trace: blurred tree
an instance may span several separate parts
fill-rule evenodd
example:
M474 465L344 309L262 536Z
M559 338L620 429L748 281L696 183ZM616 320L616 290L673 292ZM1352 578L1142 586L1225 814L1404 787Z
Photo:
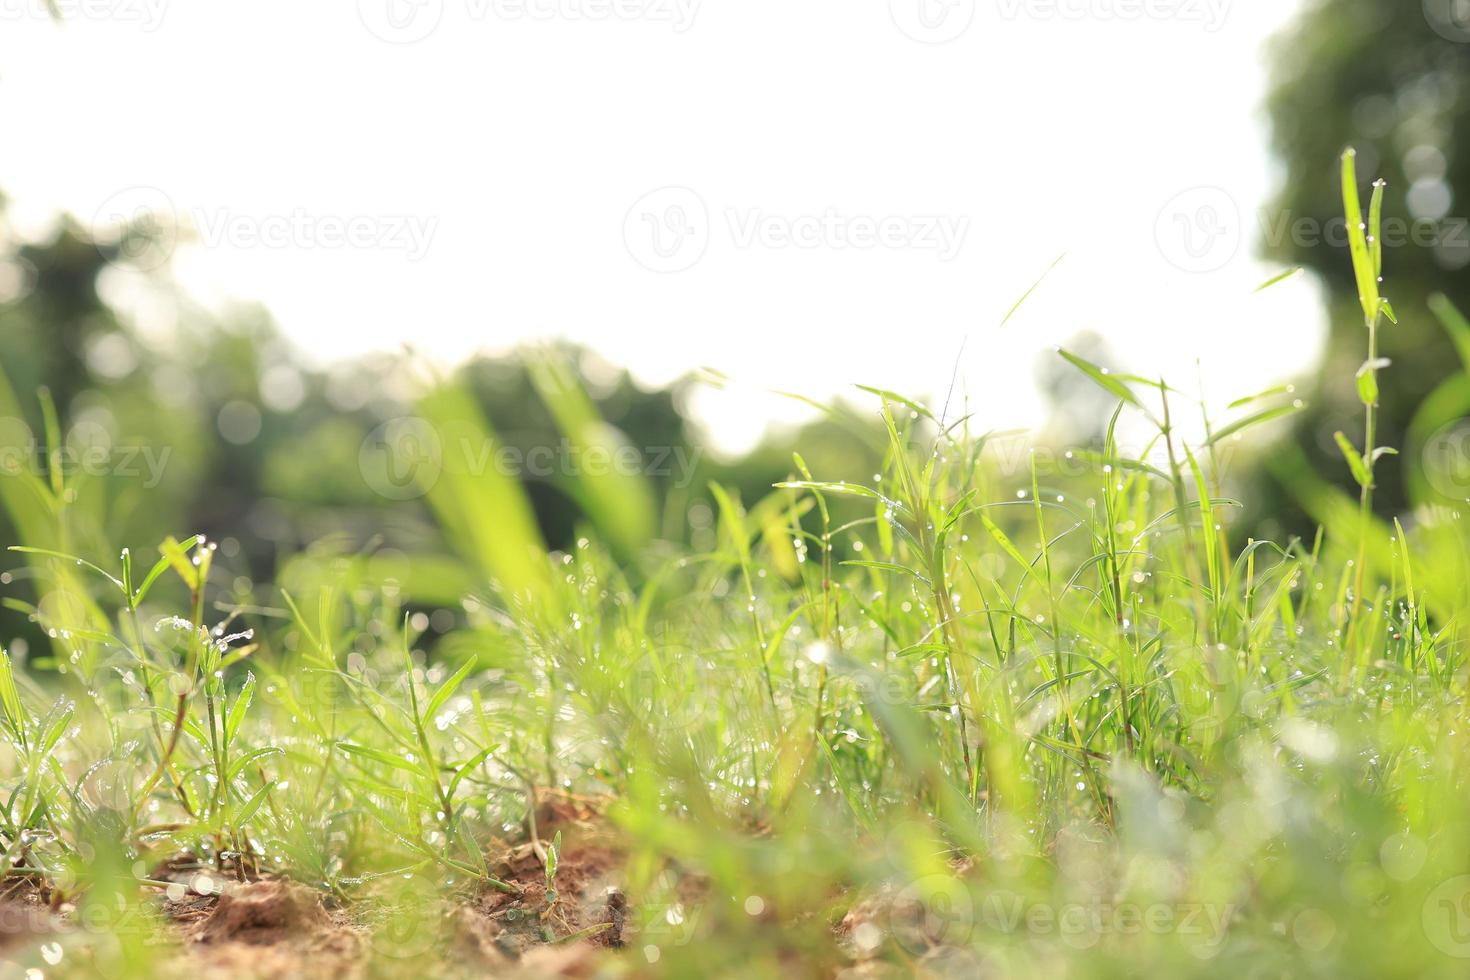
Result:
M1358 174L1365 184L1379 175L1386 180L1384 243L1385 292L1394 304L1400 321L1380 329L1380 349L1393 365L1381 374L1380 445L1398 447L1405 455L1381 460L1375 504L1382 513L1402 512L1408 503L1404 468L1417 466L1419 430L1450 419L1413 421L1427 393L1458 370L1459 358L1447 335L1428 310L1428 297L1442 291L1463 309L1470 308L1470 231L1465 204L1455 191L1470 188L1470 21L1456 16L1457 0L1311 0L1295 26L1276 41L1273 54L1273 87L1268 101L1273 145L1284 167L1281 195L1262 224L1267 255L1312 269L1329 288L1331 324L1326 363L1316 375L1322 380L1296 427L1301 456L1289 451L1277 457L1279 475L1307 466L1349 489L1353 482L1332 437L1339 429L1361 441L1362 411L1352 379L1364 357L1366 339L1344 233L1338 157L1346 144L1358 148ZM1306 531L1308 523L1285 501L1272 501L1257 511L1279 512L1291 530Z
M451 602L466 578L443 572L455 553L428 496L382 492L364 468L376 435L419 413L420 367L411 356L374 355L318 368L307 365L259 306L238 306L219 313L195 305L170 278L165 260L152 249L155 225L146 219L103 242L68 217L39 239L22 238L6 225L0 200L0 462L18 463L43 476L48 464L39 389L48 389L57 408L63 443L75 450L66 469L74 493L65 509L61 539L30 540L4 493L0 498L0 547L19 541L64 549L108 567L122 545L149 557L164 536L202 533L219 543L240 598L252 597L254 582L277 581L283 558L304 554L332 560L366 550L438 576L437 601ZM496 465L486 453L510 449L541 535L550 548L568 549L587 525L625 532L629 547L653 534L679 539L713 534L708 483L719 480L751 504L773 493L772 483L795 476L791 452L800 444L812 469L826 479L866 480L881 467L884 438L875 407L836 406L807 426L775 433L755 452L734 460L705 456L683 410L693 379L648 389L586 350L570 346L472 359L451 375L483 412L497 445L470 447L480 465ZM591 481L577 454L638 449L646 473ZM19 556L0 550L0 572L30 574ZM5 613L8 636L36 633L21 616ZM99 450L102 464L79 470L75 463L88 448ZM549 453L550 470L533 472L526 464Z
M1100 448L1106 437L1108 424L1119 400L1099 386L1083 381L1076 368L1054 352L1049 351L1037 362L1036 375L1038 384L1051 409L1052 431L1048 436L1061 445L1071 447ZM1104 337L1092 330L1084 330L1070 338L1065 345L1067 350L1092 363L1116 372L1120 368Z

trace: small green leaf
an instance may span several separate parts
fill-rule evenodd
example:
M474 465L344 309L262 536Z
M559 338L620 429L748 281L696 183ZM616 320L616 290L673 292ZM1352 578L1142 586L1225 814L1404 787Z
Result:
M121 590L123 586L123 582L93 563L72 555L47 549L22 546L12 546L7 550L23 553L40 555L65 560L94 571L103 576Z
M256 687L256 679L253 672L247 672L247 677L241 689L234 702L230 706L226 719L225 728L225 744L232 742L241 725L253 699L254 692Z
M1058 348L1058 354L1089 377L1098 385L1129 404L1139 408L1143 407L1132 391L1118 379L1110 375L1107 370L1065 350Z
M1378 404L1379 392L1375 373L1370 372L1357 375L1357 389L1361 402L1367 406L1373 406Z
M709 488L716 500L722 523L735 546L739 558L742 564L748 564L750 557L749 536L745 528L743 510L720 484L711 482Z
M229 779L233 779L244 772L246 768L262 759L270 756L284 754L284 750L277 745L253 750L249 752L232 762L227 774Z
M482 750L455 770L454 774L447 785L445 793L446 797L452 799L458 786L471 771L482 763L491 753L491 749L487 748Z
M1030 570L1030 563L1026 560L1004 532L986 515L982 513L980 517L983 524L992 537L1002 549L1024 569Z
M1392 363L1386 358L1376 358L1361 365L1355 376L1359 396L1364 405L1374 406L1378 404L1379 390L1376 375L1378 371L1387 368Z
M1356 151L1350 147L1343 154L1341 160L1341 178L1344 209L1351 258L1366 323L1374 323L1380 312L1379 302L1378 271L1368 240L1369 230L1364 221L1357 182ZM1381 195L1381 190L1375 190L1375 196Z
M1375 449L1371 455L1371 460L1375 463L1382 457L1386 455L1399 455L1399 451L1396 448L1387 446L1382 446Z
M866 567L885 571L901 573L912 576L927 585L930 581L919 572L900 564L889 562L865 560L846 560L839 563L844 566Z
M1381 179L1374 181L1370 204L1368 226L1369 250L1375 282L1382 274L1382 240L1381 235L1383 198L1386 182ZM1380 308L1384 301L1380 299Z
M14 677L12 660L8 652L0 650L0 704L4 708L6 719L15 731L20 732L23 728L25 721L18 690Z
M1297 276L1303 272L1302 267L1296 267L1285 271L1269 279L1256 288L1253 292L1258 293L1262 292L1274 286Z
M41 755L49 754L63 736L73 717L74 709L68 706L54 719L46 730L39 744Z
M790 489L803 489L838 494L870 498L888 502L882 494L870 488L856 484L846 483L805 481L787 481L774 484L775 488Z
M1293 404L1265 409L1231 423L1214 432L1206 443L1207 446L1215 444L1240 432L1258 425L1294 414L1302 409L1300 405Z
M170 558L166 555L156 562L130 599L133 607L140 605L146 595L156 581L170 565ZM197 534L179 543L179 547L186 551L197 542Z
M1361 487L1368 487L1371 482L1371 476L1367 464L1348 438L1340 431L1335 433L1334 438L1338 446L1349 466L1355 479Z
M451 677L440 687L430 699L423 712L423 719L431 720L473 670L476 665L475 659L471 658Z
M198 569L187 555L187 546L170 536L159 546L160 552L169 567L173 568L179 576L192 591L197 591L199 587L199 574Z
M377 762L399 770L414 773L420 773L419 767L403 758L375 749L364 746L346 742L337 742L338 747L352 756Z
M919 403L889 390L863 385L856 385L861 390L876 395L883 399L903 405L912 411L932 421L937 421L929 409Z
M548 893L552 891L559 861L559 854L561 846L561 833L558 829L547 850L545 867L546 871L546 886Z
M235 813L232 822L237 827L244 825L250 820L261 807L266 800L271 789L276 785L276 781L272 780L264 785L238 808Z

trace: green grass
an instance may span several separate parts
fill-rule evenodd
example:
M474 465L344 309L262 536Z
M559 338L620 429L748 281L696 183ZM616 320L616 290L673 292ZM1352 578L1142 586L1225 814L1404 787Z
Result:
M259 871L293 876L347 908L391 909L396 934L438 935L434 898L521 887L493 874L499 851L529 837L554 903L562 841L539 836L534 805L556 791L596 797L625 843L630 948L609 955L609 970L695 976L833 973L862 959L959 975L1038 976L1464 976L1470 968L1470 723L1466 707L1467 533L1456 501L1430 499L1388 524L1373 514L1376 334L1392 311L1380 297L1379 192L1362 223L1350 154L1343 172L1369 352L1357 381L1365 412L1364 446L1338 435L1362 494L1355 501L1319 480L1302 492L1323 526L1311 540L1245 541L1232 531L1221 453L1246 433L1294 410L1284 390L1235 402L1190 442L1178 420L1205 408L1162 380L1117 375L1061 354L1118 400L1105 443L1056 468L1038 453L1022 473L998 465L976 418L951 419L892 393L868 389L889 439L883 470L866 484L829 482L796 457L789 480L754 502L712 486L719 537L702 553L651 536L646 489L606 480L581 487L593 527L569 554L547 553L514 486L447 472L429 495L472 586L453 634L429 646L414 577L374 578L368 557L315 548L287 562L280 587L239 590L203 538L164 542L155 565L78 538L65 478L14 477L3 496L33 562L33 596L13 586L5 604L36 619L53 643L23 665L0 659L0 837L8 879L41 883L100 927L67 935L59 967L28 950L37 968L143 974L161 951L127 923L168 884L150 877L159 858L187 852L207 879ZM611 439L570 378L548 364L537 377L544 396L560 398L559 423L584 444ZM425 398L424 417L485 430L461 393L445 388ZM422 946L374 943L383 974L427 971Z

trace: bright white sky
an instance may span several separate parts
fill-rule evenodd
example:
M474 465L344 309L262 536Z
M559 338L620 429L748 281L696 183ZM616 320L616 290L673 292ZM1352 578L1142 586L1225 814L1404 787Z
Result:
M1309 370L1325 332L1316 285L1304 278L1252 295L1277 270L1251 255L1276 176L1264 143L1262 42L1297 11L1299 0L339 0L331 4L268 0L61 0L68 24L49 23L40 0L0 0L0 111L8 123L0 179L26 229L62 208L89 220L161 200L195 229L172 257L177 278L205 302L259 298L314 360L412 344L443 359L554 335L585 342L652 383L707 365L735 379L731 390L701 396L696 407L722 446L737 447L799 409L766 388L826 397L856 382L942 396L963 340L962 377L984 427L1030 426L1043 415L1033 379L1042 354L1086 328L1106 336L1123 367L1192 383L1196 358L1218 402ZM1014 302L1062 252L1066 259L1004 329L999 324ZM330 237L349 218L360 240L345 244Z

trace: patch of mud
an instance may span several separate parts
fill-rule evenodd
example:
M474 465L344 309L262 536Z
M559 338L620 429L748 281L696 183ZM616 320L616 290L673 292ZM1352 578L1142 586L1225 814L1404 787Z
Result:
M234 977L371 980L401 977L578 977L602 975L616 966L617 949L637 935L634 914L623 892L624 847L594 800L546 792L524 830L535 842L492 845L488 868L510 891L467 881L446 893L432 874L419 885L397 878L363 886L342 903L315 889L282 878L256 877L254 867L213 866L192 855L175 855L154 865L149 877L170 887L157 889L132 924L149 975L160 980L211 980ZM108 929L85 931L73 909L24 880L0 888L0 979L36 964L50 976L89 975L89 963L103 963ZM545 865L546 848L559 832L562 843L553 887L548 894ZM50 966L58 951L65 954L58 974Z
M330 928L330 921L318 895L308 888L282 880L264 880L256 882L228 887L196 929L193 938L201 943L242 942L258 945L269 944Z
M850 960L850 966L839 974L844 978L888 977L898 964L933 977L974 977L991 975L968 945L974 931L976 910L965 878L974 869L970 861L952 861L947 874L937 874L901 887L887 886L857 898L833 929L839 950Z
M456 917L454 951L469 965L515 964L528 976L589 976L603 951L623 946L629 910L622 886L623 851L590 802L559 796L544 800L537 809L537 842L520 844L490 866L492 875L516 889L513 893L486 887ZM548 893L544 860L548 843L559 832L563 838L554 882Z
M8 952L14 949L27 947L63 931L64 923L48 908L38 891L26 884L22 887L11 888L0 894L0 963Z
M363 977L364 938L343 913L328 913L316 891L281 879L229 884L219 896L189 896L180 901L166 903L166 912L179 926L185 944L164 975L200 979L218 977Z
M620 887L620 855L601 846L579 844L565 840L551 894L547 889L544 865L534 848L525 845L491 868L495 876L520 888L520 894L509 894L493 889L485 890L472 907L501 929L499 944L507 954L517 955L538 944L583 939L599 946L620 947L628 905Z

